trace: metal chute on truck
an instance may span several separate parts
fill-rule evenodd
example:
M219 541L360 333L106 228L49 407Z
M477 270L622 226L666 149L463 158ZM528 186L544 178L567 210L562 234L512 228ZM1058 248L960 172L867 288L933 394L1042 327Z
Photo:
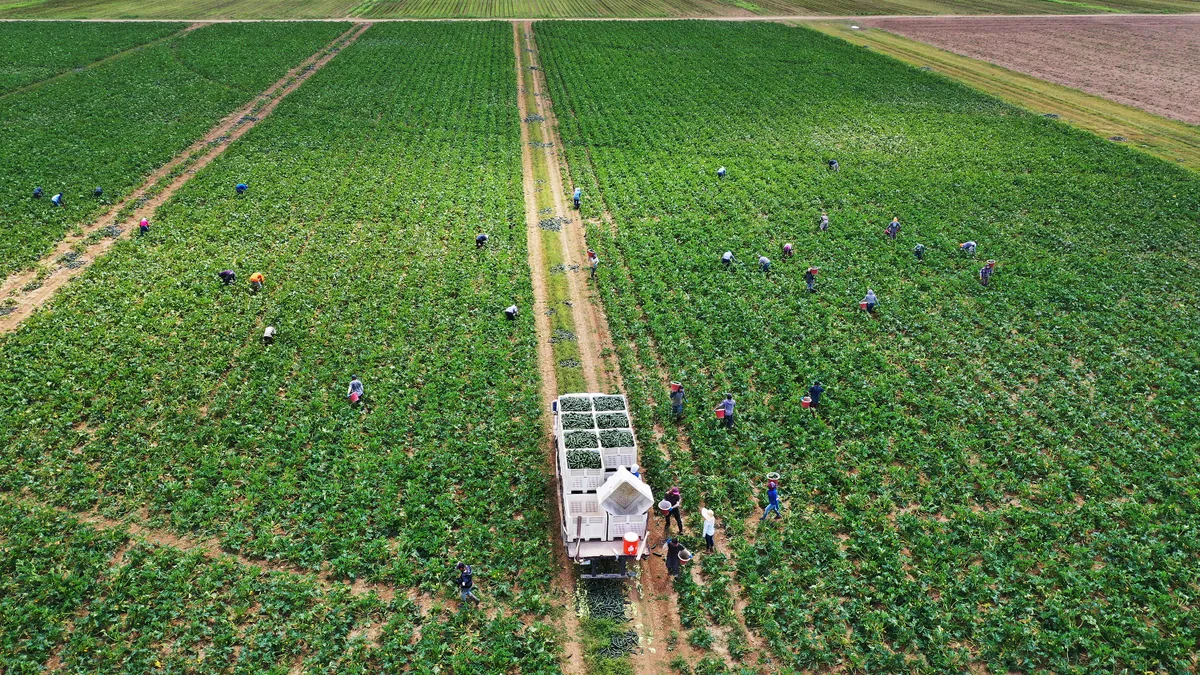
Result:
M622 578L630 576L629 562L645 555L649 511L654 502L650 488L627 468L638 464L638 454L626 398L621 395L582 393L562 395L552 403L557 454L558 492L562 509L561 532L568 556L586 569L581 574L581 578Z

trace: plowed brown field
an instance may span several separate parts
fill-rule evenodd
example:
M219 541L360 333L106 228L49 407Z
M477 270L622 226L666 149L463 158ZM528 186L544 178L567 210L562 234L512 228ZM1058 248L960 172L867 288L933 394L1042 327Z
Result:
M1135 21L1124 17L983 17L863 19L860 24L886 30L963 55L991 62L1003 67L1192 124L1200 123L1200 16L1142 17Z

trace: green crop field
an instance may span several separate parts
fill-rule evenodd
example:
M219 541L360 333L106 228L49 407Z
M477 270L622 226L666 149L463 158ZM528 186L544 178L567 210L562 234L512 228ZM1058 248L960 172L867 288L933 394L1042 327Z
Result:
M204 135L216 122L253 97L349 27L339 23L215 24L122 55L97 66L54 79L44 84L0 97L0 144L5 170L0 177L0 273L5 275L37 261L72 227L89 221L141 184L147 175ZM64 206L55 209L49 198L61 191ZM38 35L46 32L41 24L26 24ZM35 186L45 190L41 200L31 197ZM27 63L46 59L30 52ZM100 199L93 196L95 186L104 189ZM175 33L184 27L174 23L168 29Z
M183 26L166 23L91 23L85 24L54 22L31 24L9 22L0 24L0 43L6 47L0 59L0 94L47 79L73 69L81 68L130 48L162 38L178 31Z
M306 19L359 17L366 18L525 18L775 16L791 15L1000 14L1077 14L1115 12L1175 13L1200 11L1200 0L729 0L654 0L639 2L624 0L323 0L317 2L238 0L203 0L199 2L174 0L20 0L0 5L0 18L37 19Z
M609 265L600 286L643 437L655 423L666 427L666 454L647 462L656 492L674 483L715 509L731 533L736 568L748 595L745 617L788 668L884 672L1187 672L1194 668L1200 616L1192 602L1200 575L1197 540L1200 361L1197 356L1200 178L1189 172L1003 104L948 81L815 32L776 25L539 23L535 26L573 180L587 193L588 242ZM648 377L659 365L689 386L692 410L678 429L667 413L665 383ZM755 526L769 471L781 472L786 520ZM738 397L738 427L721 431L710 411L726 390ZM817 378L828 388L816 417L799 401ZM1000 261L991 286L982 288L975 273L988 258ZM869 287L880 297L875 319L857 307ZM803 271L819 265L817 293L806 293ZM966 239L979 242L978 257L964 257L956 247ZM893 215L903 223L895 242L882 232ZM732 271L718 264L725 249L738 256ZM767 275L757 268L760 254L775 260ZM833 223L826 233L816 227L823 209ZM788 241L796 247L793 261L778 258ZM911 252L918 242L928 247L923 263ZM610 211L616 233L598 219Z

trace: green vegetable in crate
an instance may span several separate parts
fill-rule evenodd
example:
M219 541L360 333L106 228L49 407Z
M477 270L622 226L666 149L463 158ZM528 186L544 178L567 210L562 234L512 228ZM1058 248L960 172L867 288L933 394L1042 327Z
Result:
M591 414L568 413L563 415L562 420L564 429L594 429L594 424L593 418Z
M600 432L600 440L605 448L633 447L634 441L632 433L624 430L605 430Z
M586 397L565 397L560 399L560 410L566 412L589 412L593 409L590 400Z
M564 439L564 444L567 449L592 448L598 447L598 441L597 436L594 432L586 431L573 431L565 434Z
M629 428L629 419L627 415L623 413L610 413L596 416L596 425L601 429Z
M599 453L588 450L567 450L567 460L568 468L573 469L598 469L602 468L601 457Z
M622 411L627 409L623 398L618 396L598 396L593 399L596 411Z

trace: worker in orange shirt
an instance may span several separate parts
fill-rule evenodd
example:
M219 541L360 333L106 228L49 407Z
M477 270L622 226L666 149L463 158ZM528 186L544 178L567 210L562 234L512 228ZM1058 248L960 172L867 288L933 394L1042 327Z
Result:
M265 278L263 274L259 272L255 272L249 277L249 281L252 293L256 293L261 290Z

